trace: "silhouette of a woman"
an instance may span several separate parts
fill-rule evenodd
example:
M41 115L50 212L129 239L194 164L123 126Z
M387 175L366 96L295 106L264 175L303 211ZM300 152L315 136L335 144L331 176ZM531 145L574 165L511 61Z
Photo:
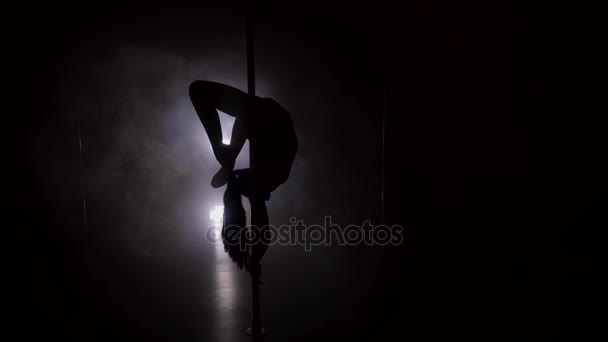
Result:
M214 154L221 167L212 179L211 186L217 188L229 183L224 199L225 205L225 220L242 223L242 213L240 205L240 195L246 196L251 204L251 224L263 235L264 228L269 224L265 201L269 200L271 192L288 179L298 146L298 142L290 114L274 100L250 95L235 88L223 84L206 81L195 81L190 86L189 91L191 100L210 140ZM221 125L217 109L235 118L230 145L223 144ZM248 169L234 170L235 161L246 140L250 142L250 165ZM253 245L250 260L245 264L252 272L259 267L259 262L267 248L266 244ZM233 212L236 217L229 217Z

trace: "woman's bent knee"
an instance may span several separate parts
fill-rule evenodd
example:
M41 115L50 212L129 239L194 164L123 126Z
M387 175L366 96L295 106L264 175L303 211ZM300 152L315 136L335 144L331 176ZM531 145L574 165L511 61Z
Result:
M215 103L217 88L216 83L207 81L198 80L191 83L189 87L189 93L190 97L193 101Z
M199 80L192 82L189 87L189 93L191 97L195 96L199 96L205 93L205 89L208 88L207 83L207 82Z

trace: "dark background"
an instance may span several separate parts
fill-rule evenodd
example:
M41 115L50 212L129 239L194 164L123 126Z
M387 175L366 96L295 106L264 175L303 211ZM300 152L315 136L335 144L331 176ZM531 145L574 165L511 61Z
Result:
M554 225L555 194L568 190L555 186L570 169L550 167L565 150L555 142L556 110L568 104L554 92L554 80L563 76L556 71L555 42L562 38L545 7L506 2L415 1L397 5L386 2L337 4L315 1L286 6L280 2L262 2L256 13L256 65L258 94L275 98L293 115L301 146L291 180L268 202L272 222L286 223L291 215L319 224L327 214L342 224L360 224L365 218L380 223L382 111L383 97L386 105L385 222L406 227L404 245L395 248L321 247L309 253L280 246L267 254L266 317L276 336L295 340L462 337L482 340L497 337L540 336L557 329L554 318L562 302L557 282L551 279L559 243ZM79 5L39 5L32 9L14 9L23 31L13 38L18 53L14 57L20 133L16 139L21 163L14 185L21 210L16 211L25 243L19 249L15 317L24 319L22 333L71 339L233 340L212 322L215 316L204 309L214 301L204 289L209 254L201 244L200 219L221 197L221 192L209 190L207 183L216 168L203 146L206 138L187 99L187 84L196 79L210 79L246 89L244 14L241 2L217 5L200 2L158 5L127 3L83 3ZM87 197L88 221L83 229L82 193ZM234 315L247 318L248 305L237 306ZM84 150L81 161L78 146L79 126ZM191 294L201 294L200 311Z

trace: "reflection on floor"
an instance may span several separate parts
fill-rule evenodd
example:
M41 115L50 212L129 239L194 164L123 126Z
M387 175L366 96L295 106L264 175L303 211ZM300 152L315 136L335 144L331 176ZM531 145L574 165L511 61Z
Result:
M404 247L315 247L309 253L299 246L271 246L263 261L261 296L261 317L268 334L264 341L364 341L401 337L415 340L454 336L484 335L485 331L520 323L522 293L504 272L495 272L492 267L500 267L495 262L462 253L452 240L429 240L429 244L418 244L414 254ZM36 324L36 331L46 336L59 336L64 341L209 341L226 342L251 341L245 333L251 318L250 276L235 266L224 252L222 244L213 244L200 239L191 248L184 247L174 254L168 253L159 258L150 258L118 249L89 244L81 252L38 262L45 267L30 269L37 282L31 282L36 302L23 308ZM49 279L44 287L37 286L41 279Z

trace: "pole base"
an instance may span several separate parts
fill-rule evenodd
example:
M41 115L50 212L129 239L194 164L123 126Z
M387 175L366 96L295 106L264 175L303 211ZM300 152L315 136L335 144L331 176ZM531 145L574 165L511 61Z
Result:
M249 327L246 331L246 334L251 337L261 337L266 335L267 334L267 330L263 328L259 328L259 331L254 331L253 327Z

